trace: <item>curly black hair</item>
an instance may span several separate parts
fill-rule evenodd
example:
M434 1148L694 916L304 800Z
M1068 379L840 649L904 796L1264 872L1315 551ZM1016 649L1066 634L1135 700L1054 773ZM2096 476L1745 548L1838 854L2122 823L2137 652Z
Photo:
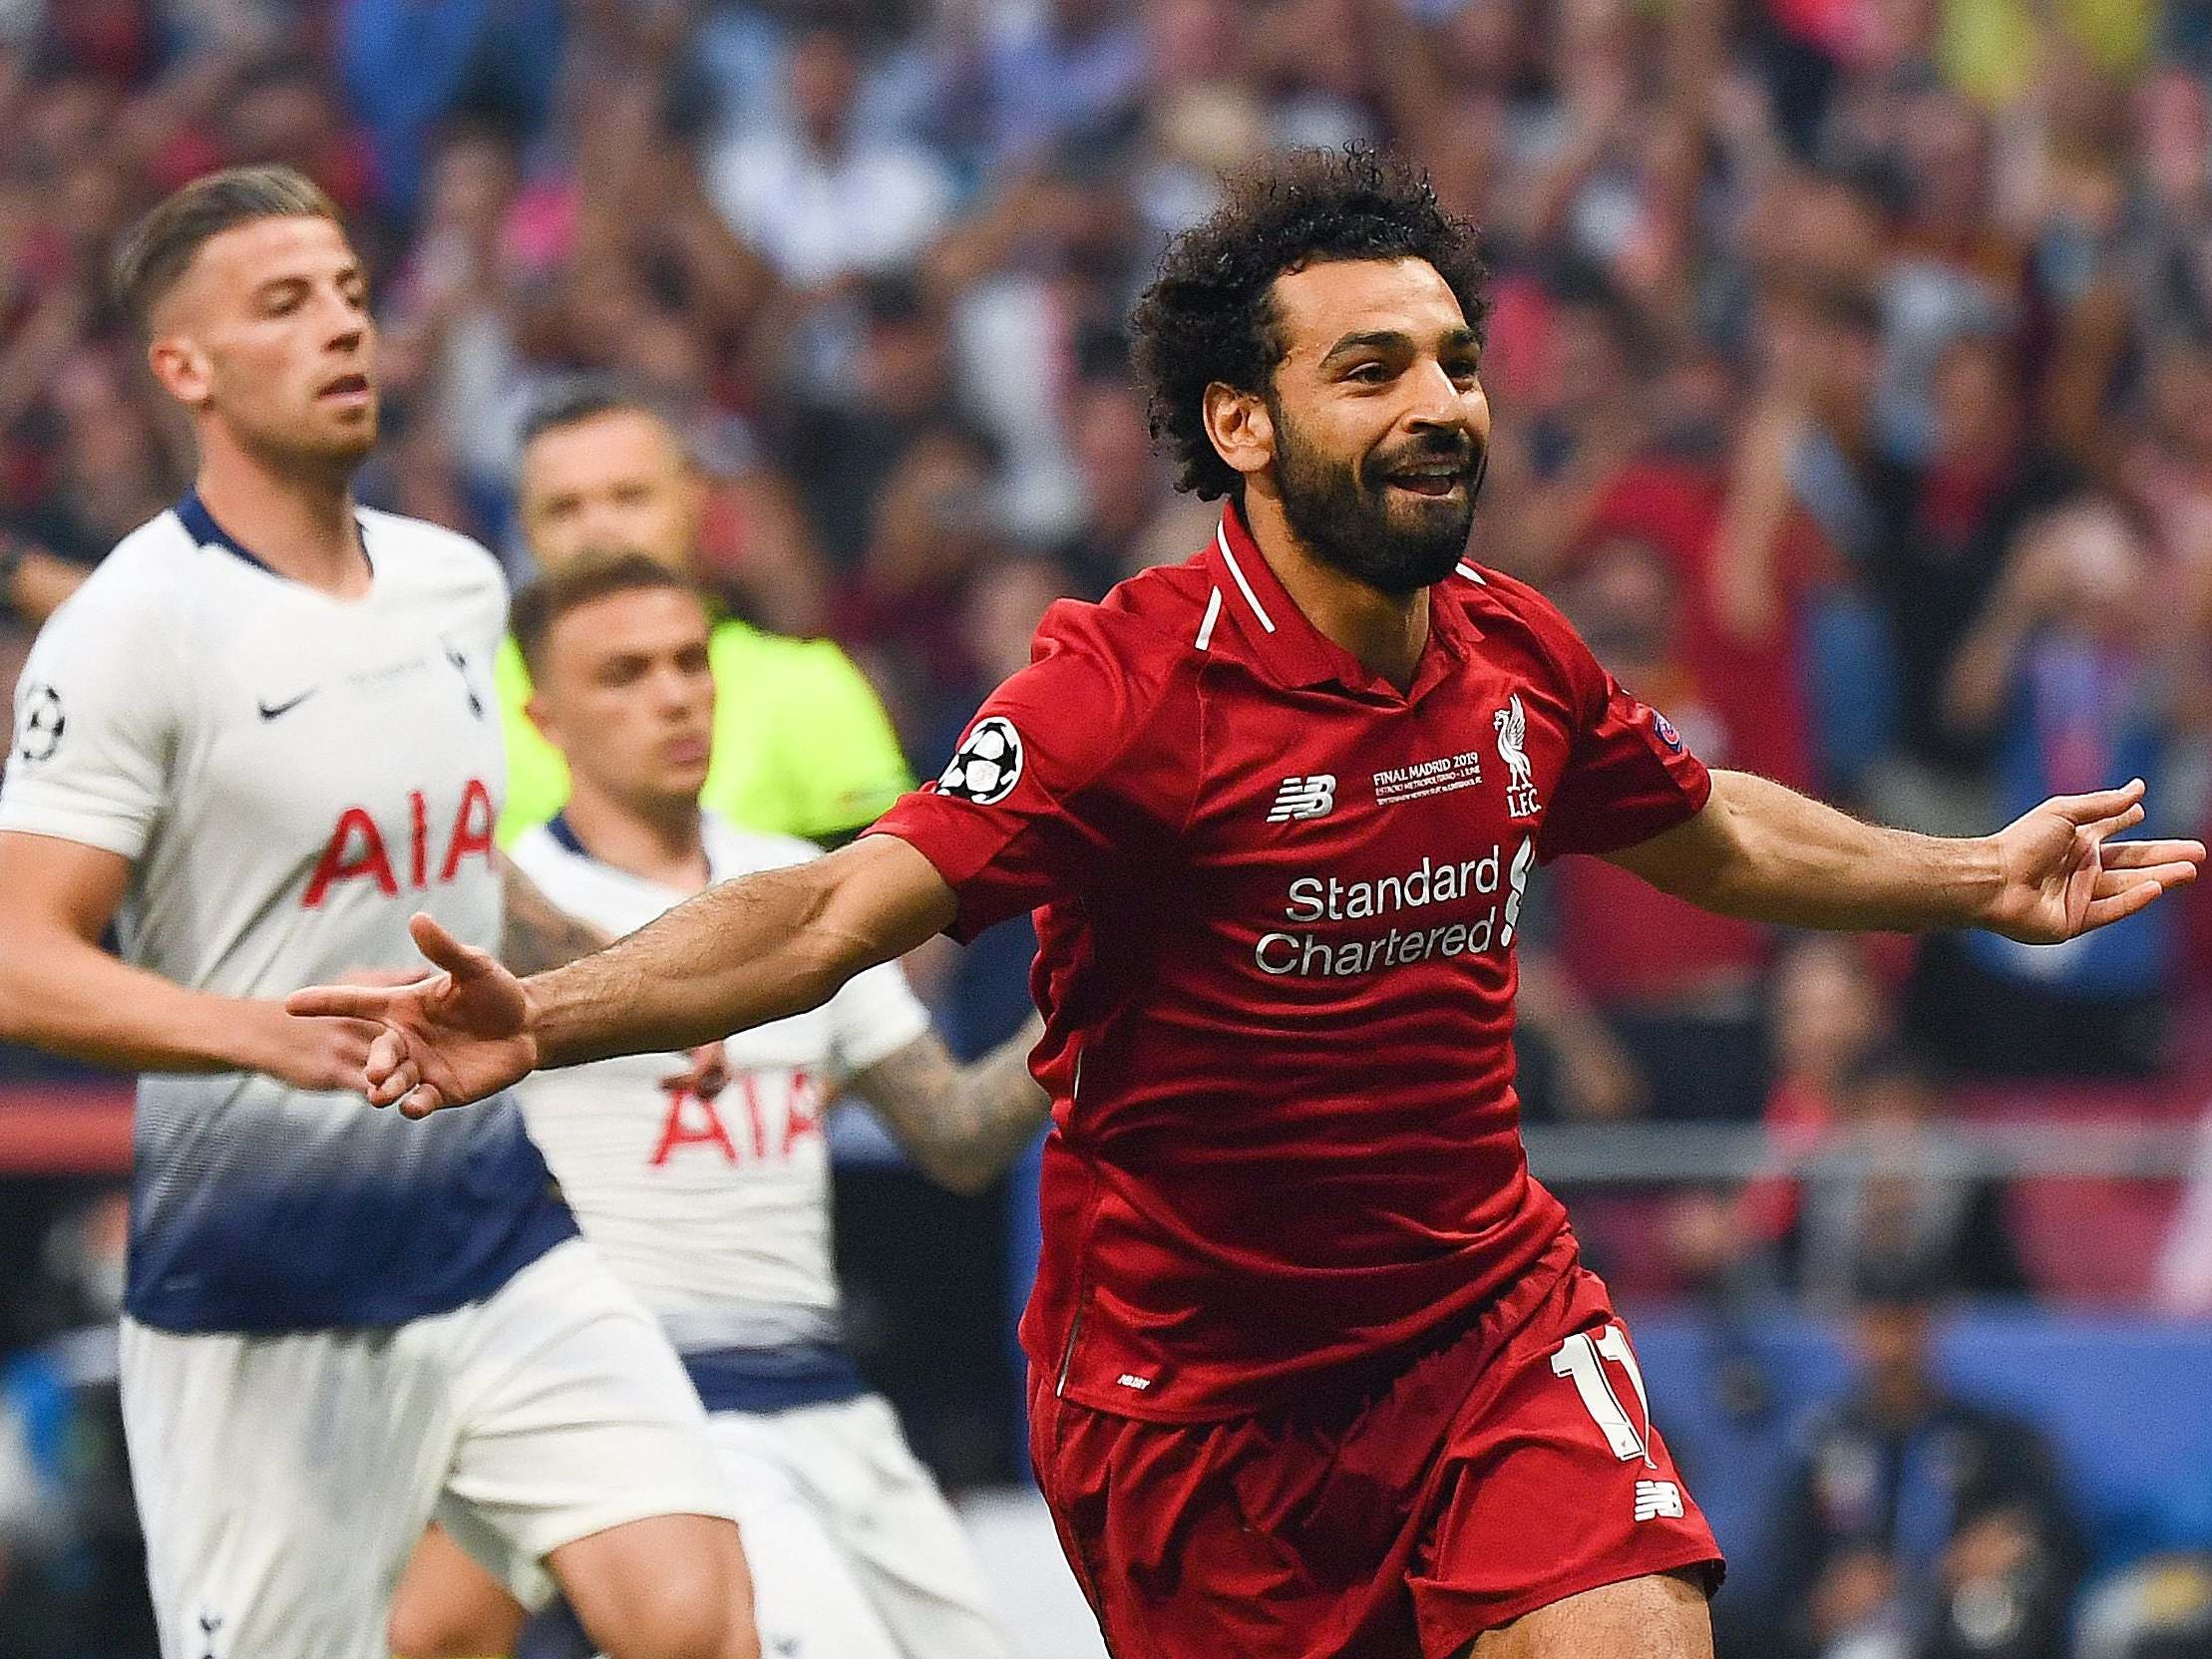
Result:
M1340 150L1300 149L1227 181L1227 199L1210 217L1172 240L1132 316L1132 357L1148 399L1150 433L1181 467L1177 488L1209 500L1239 492L1242 479L1215 451L1203 422L1204 393L1212 382L1265 391L1284 353L1272 302L1276 278L1316 263L1336 260L1418 258L1431 264L1455 294L1471 326L1480 334L1487 318L1486 273L1474 224L1444 209L1425 173L1396 155L1353 145Z

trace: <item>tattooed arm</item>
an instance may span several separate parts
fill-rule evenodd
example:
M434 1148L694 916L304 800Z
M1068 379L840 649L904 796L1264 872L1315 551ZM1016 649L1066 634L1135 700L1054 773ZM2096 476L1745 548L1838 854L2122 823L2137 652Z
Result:
M604 948L611 941L607 933L560 910L511 858L503 857L504 928L498 957L514 974L524 977L558 967Z
M958 1067L935 1034L926 1034L853 1077L848 1086L880 1115L925 1175L939 1184L966 1195L980 1192L1029 1143L1051 1112L1052 1099L1028 1074L1026 1056L1042 1035L1042 1023L1034 1014L1012 1038L969 1066Z

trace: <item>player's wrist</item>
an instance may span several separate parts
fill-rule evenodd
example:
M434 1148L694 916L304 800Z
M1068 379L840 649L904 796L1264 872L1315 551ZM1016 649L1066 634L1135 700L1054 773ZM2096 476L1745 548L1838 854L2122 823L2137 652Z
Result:
M2005 848L2000 834L1961 838L1950 842L1954 869L1946 890L1956 897L1955 913L1951 926L1978 927L1994 926L2004 919L2006 902L2010 893Z
M285 1012L282 1002L263 999L239 999L225 1016L195 1023L192 1035L204 1052L199 1056L211 1070L244 1071L284 1076L286 1058L298 1047L294 1029L303 1022Z
M575 1063L574 1058L559 1058L553 1035L557 1022L554 1016L559 1002L557 986L548 984L557 978L561 970L554 969L520 980L525 1009L520 1038L529 1046L531 1070L555 1068Z

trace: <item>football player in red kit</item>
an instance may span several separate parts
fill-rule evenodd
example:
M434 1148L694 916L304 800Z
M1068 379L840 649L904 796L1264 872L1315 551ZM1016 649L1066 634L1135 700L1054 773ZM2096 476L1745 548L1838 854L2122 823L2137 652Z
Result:
M863 965L1035 908L1041 945L1033 985L1048 1028L1031 1066L1057 1102L1045 1156L1043 1264L1024 1326L1037 1474L1077 1575L1121 1659L1702 1659L1720 1553L1659 1437L1628 1334L1520 1149L1510 1041L1521 903L1533 864L1570 852L1610 857L1665 890L1723 912L1838 929L1991 926L2020 939L2058 940L2129 914L2195 875L2200 844L2111 840L2140 820L2140 786L2051 802L1990 837L1944 840L1870 828L1753 776L1706 772L1663 718L1615 683L1541 594L1464 560L1491 419L1479 384L1483 280L1472 231L1392 159L1315 151L1232 183L1225 206L1173 246L1136 315L1137 357L1185 488L1226 501L1217 536L1192 558L1046 616L1031 665L992 694L940 776L837 854L714 889L600 955L522 983L423 920L416 936L443 973L414 988L318 988L293 1008L383 1020L363 1086L413 1116L476 1099L536 1066L690 1045L816 1004Z

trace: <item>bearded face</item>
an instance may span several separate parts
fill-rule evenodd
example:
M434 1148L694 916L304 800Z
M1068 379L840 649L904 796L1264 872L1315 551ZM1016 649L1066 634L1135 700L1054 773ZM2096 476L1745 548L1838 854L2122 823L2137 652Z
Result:
M1389 594L1404 595L1443 580L1466 554L1487 448L1468 430L1436 430L1360 456L1332 452L1305 433L1281 405L1270 400L1277 439L1275 476L1286 519L1302 544L1348 576Z

